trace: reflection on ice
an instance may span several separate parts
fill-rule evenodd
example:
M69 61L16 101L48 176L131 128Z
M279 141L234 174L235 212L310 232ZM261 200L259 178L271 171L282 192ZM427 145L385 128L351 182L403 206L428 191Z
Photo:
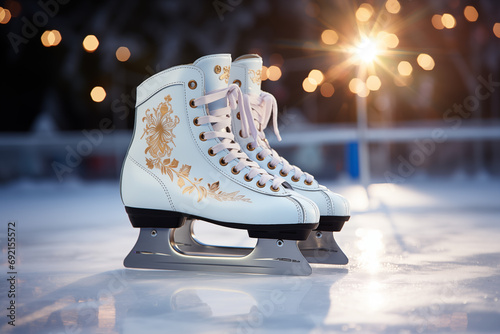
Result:
M111 329L115 327L116 312L115 303L115 299L113 295L109 295L99 297L99 303L97 315L98 321L98 328L103 329Z
M384 294L381 283L376 281L371 281L367 286L366 303L370 310L371 311L377 311L383 308L386 301L386 297Z
M196 272L125 270L121 262L136 240L138 231L131 228L120 200L117 184L33 185L29 187L0 187L0 223L10 217L19 220L19 314L15 328L0 322L0 333L28 334L71 333L87 334L102 333L285 333L289 334L342 332L411 334L452 332L465 333L496 333L500 327L500 238L500 181L489 182L376 185L370 186L371 204L360 212L364 199L355 197L364 190L358 185L330 186L354 203L352 218L335 237L351 260L347 266L314 264L312 276L292 277ZM210 224L200 223L196 232L208 241L239 245L252 240L245 233L209 229ZM4 239L5 233L0 230L0 248ZM0 302L6 301L4 292Z
M359 228L355 230L355 234L359 239L356 243L357 247L361 252L357 260L359 266L365 269L371 273L375 273L380 270L381 262L381 257L384 253L384 244L382 238L382 234L380 230L376 229L363 228Z
M121 333L125 327L127 332L162 332L161 330L172 327L190 332L196 331L205 332L208 327L215 332L224 332L228 328L238 329L240 333L252 333L262 328L279 326L285 330L293 330L297 328L312 328L318 320L322 322L327 310L313 313L309 312L310 307L315 307L319 302L330 306L328 290L344 275L335 275L325 284L312 285L310 278L228 274L210 274L170 271L117 270L82 278L68 285L62 287L24 305L25 315L18 328L24 333L78 333ZM47 281L31 277L32 283L43 290L47 288ZM284 321L292 317L293 321L288 324Z
M232 289L217 288L205 288L201 286L199 287L187 287L179 289L172 294L172 304L177 309L188 309L194 306L191 300L196 299L210 310L210 316L215 317L223 317L247 314L249 313L251 309L257 305L257 303L253 297L245 291ZM233 306L230 308L226 307L229 304Z

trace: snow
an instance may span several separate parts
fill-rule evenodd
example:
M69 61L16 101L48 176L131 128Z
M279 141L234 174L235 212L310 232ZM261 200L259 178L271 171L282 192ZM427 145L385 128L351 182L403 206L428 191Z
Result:
M61 183L23 181L0 186L0 228L2 277L7 277L7 223L16 221L16 327L7 324L8 284L5 278L0 281L0 333L295 333L357 332L362 333L436 333L441 332L466 333L498 333L500 329L500 182L494 179L455 182L434 180L415 183L370 185L368 195L359 185L348 183L323 183L351 200L353 216L335 238L351 260L347 266L313 265L313 275L306 277L288 277L257 275L125 269L121 263L136 241L138 231L132 228L121 203L117 182L87 182L75 180ZM196 230L204 240L229 245L250 245L255 242L239 231L214 228L205 223Z

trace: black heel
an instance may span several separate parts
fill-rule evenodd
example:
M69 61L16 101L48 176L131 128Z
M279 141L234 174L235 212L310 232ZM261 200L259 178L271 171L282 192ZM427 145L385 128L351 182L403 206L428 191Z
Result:
M345 222L349 220L350 216L321 216L320 219L318 228L315 230L337 232L341 231L343 226L344 226Z
M152 209L134 208L125 206L125 208L128 215L131 223L133 227L138 228L176 228L180 227L185 223L186 217L182 213L171 211L160 210Z

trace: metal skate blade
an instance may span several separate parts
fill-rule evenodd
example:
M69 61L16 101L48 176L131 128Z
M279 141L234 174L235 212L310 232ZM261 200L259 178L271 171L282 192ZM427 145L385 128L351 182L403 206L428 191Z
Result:
M300 250L309 263L316 263L344 265L348 263L348 259L334 239L333 232L327 231L312 231L307 240L298 242L298 246ZM187 220L184 225L176 230L175 237L175 242L180 249L191 254L212 254L245 255L249 254L253 248L231 247L217 246L205 244L196 239L193 230L194 220Z
M334 264L343 265L348 264L348 258L337 244L331 231L312 231L307 240L299 241L298 244L300 250L307 260L307 261L311 263Z
M196 238L194 232L194 220L188 218L182 227L175 229L174 242L177 248L185 254L192 255L211 255L244 256L250 254L254 248L248 247L238 247L213 245L205 244Z
M150 269L164 269L198 271L247 273L304 276L311 274L312 269L298 248L296 241L288 240L259 239L254 249L240 249L239 253L244 251L245 255L227 251L227 254L205 252L197 254L193 252L186 252L182 250L180 244L174 242L175 229L149 228L141 228L139 237L133 249L124 260L124 267ZM215 250L220 248L214 246Z

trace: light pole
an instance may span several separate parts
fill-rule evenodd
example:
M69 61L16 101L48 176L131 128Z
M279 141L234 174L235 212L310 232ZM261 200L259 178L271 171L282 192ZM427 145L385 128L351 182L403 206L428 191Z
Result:
M360 182L368 194L368 187L371 183L370 170L370 159L368 142L367 137L368 124L367 117L367 98L369 94L369 89L367 86L367 67L372 66L379 53L379 49L375 40L364 36L359 43L350 50L353 58L354 63L358 65L357 80L353 85L355 87L350 87L356 94L357 129L358 135L358 155Z

